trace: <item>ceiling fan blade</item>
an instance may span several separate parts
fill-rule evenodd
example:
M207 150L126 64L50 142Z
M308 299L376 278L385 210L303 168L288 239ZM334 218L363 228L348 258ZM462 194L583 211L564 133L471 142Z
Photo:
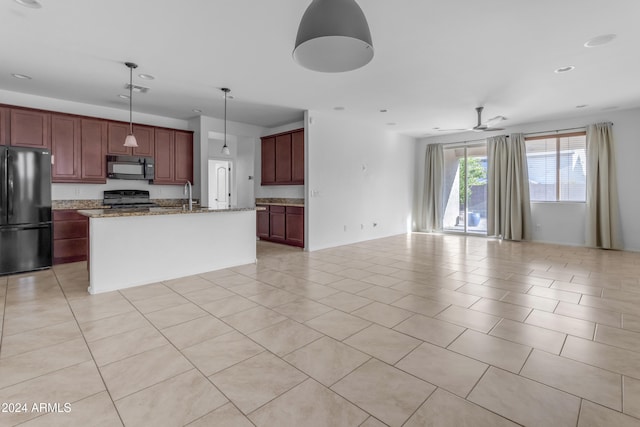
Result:
M439 132L454 131L467 131L472 129L438 129Z
M490 127L497 124L506 119L504 116L497 116L487 120L488 121L484 124L486 125L489 127Z
M481 131L485 132L490 131L500 131L505 130L504 128L500 128L486 127L487 128L483 128Z

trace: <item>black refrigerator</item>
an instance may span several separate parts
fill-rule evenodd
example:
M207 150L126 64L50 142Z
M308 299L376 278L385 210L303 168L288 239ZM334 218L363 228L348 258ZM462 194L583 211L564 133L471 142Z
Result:
M52 266L52 224L51 201L51 156L49 150L17 147L0 146L0 275L35 270Z

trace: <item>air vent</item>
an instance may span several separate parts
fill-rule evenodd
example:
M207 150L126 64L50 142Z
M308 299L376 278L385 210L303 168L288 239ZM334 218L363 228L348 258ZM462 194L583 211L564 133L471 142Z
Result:
M129 90L130 86L132 86L132 88L133 92L140 93L147 93L149 90L149 88L137 85L130 85L129 83L128 83L124 85L125 89Z

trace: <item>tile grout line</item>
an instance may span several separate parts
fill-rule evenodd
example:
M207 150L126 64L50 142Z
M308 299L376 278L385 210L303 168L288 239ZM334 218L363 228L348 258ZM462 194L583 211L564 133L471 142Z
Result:
M79 330L86 347L91 357L91 359L107 393L116 412L123 426L125 425L124 421L116 405L110 390L108 388L101 371L98 367L90 347L83 333L78 320L75 313L72 308L66 293L63 287L60 283L60 280L54 268L51 269L65 298L66 302Z

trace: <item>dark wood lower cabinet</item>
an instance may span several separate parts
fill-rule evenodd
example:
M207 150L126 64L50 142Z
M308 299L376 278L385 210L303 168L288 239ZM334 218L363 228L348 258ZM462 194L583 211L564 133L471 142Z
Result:
M88 242L88 218L79 214L74 210L55 210L53 213L53 220L54 250L53 261L53 265L87 260Z
M286 206L286 219L285 217L286 228L285 239L288 244L296 246L304 247L304 208L300 207L294 207Z
M286 234L285 235L286 230L285 219L286 219L284 206L270 206L270 239L274 241L284 241Z
M269 206L259 205L261 207L265 208L265 210L260 210L256 212L256 216L257 224L256 228L257 232L257 236L262 239L268 239L269 237L270 223L269 225L270 219Z
M260 239L289 245L293 246L304 247L304 208L295 206L263 205L267 210L256 212L256 225L257 235Z

